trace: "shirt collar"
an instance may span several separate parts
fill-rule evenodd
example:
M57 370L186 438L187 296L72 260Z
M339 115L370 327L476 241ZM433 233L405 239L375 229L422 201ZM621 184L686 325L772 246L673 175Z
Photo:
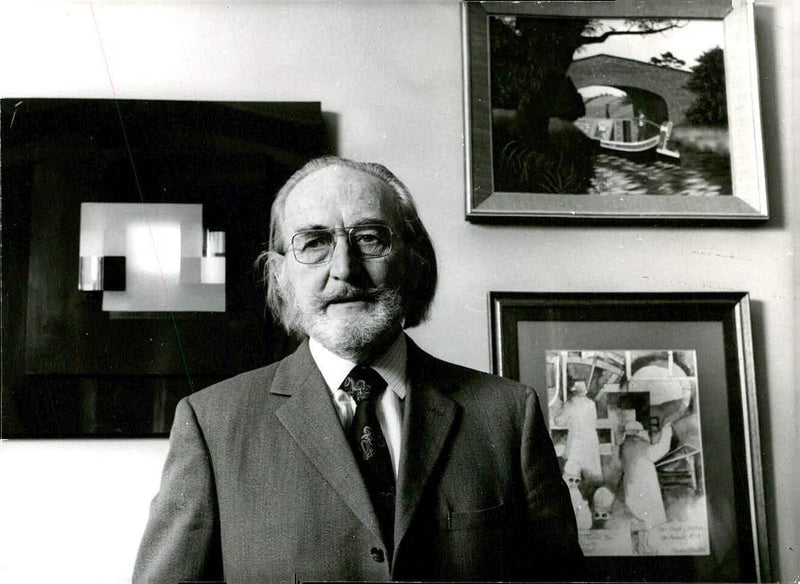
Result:
M378 357L370 366L383 377L388 386L400 399L404 399L406 395L406 367L407 349L405 335L400 334L388 350ZM309 348L314 360L330 390L333 392L339 389L344 380L356 364L333 353L313 338L309 339Z

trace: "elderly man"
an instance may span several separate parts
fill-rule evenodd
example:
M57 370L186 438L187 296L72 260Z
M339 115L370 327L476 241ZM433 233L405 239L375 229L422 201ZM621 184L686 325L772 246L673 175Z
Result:
M278 193L272 208L269 252L263 257L269 307L288 330L309 337L294 354L272 365L243 374L189 396L178 404L160 491L154 500L135 568L134 583L225 580L231 584L355 580L566 580L578 577L582 558L572 508L534 391L512 382L441 361L420 350L402 331L424 321L436 286L436 262L431 242L405 186L383 166L330 157L312 161L296 173Z

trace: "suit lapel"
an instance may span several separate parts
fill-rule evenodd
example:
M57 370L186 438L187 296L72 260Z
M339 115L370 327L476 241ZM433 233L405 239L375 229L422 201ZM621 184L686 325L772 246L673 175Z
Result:
M395 550L408 529L423 492L456 421L459 407L456 403L444 395L453 381L442 378L434 360L408 340L408 372L411 386L404 415L403 431L395 523Z
M287 402L276 411L276 416L311 462L359 519L380 538L379 525L362 478L331 401L329 390L311 355L306 340L298 350L283 362L276 373L271 389L273 393L292 396Z

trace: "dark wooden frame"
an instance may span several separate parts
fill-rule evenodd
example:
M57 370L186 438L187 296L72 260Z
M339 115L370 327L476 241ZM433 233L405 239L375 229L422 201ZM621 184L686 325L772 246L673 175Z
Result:
M707 2L688 0L617 0L613 2L502 2L465 1L462 6L466 171L466 218L472 222L629 223L687 223L732 222L744 224L768 219L768 211L759 102L758 81L752 2L744 0L711 0ZM591 18L666 17L717 19L724 21L726 40L725 51L733 196L699 197L637 195L614 197L560 194L502 192L495 189L492 156L492 134L488 18L494 15L519 15L549 17L587 17Z
M587 559L591 581L771 581L762 472L750 318L749 295L742 292L701 293L547 293L491 292L489 296L491 331L492 371L497 374L520 381L520 352L518 327L519 323L534 323L536 336L535 350L525 354L536 362L528 368L536 371L536 379L521 379L544 393L544 351L548 349L569 349L676 348L697 350L698 362L711 361L710 354L723 354L722 370L700 378L706 395L700 413L703 430L703 451L712 452L725 463L709 465L706 469L711 554L707 556L623 557L593 557ZM701 335L707 342L696 342Z

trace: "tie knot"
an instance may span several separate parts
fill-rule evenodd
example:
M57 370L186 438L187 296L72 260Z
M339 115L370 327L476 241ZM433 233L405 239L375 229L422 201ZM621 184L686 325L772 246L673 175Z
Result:
M340 388L347 393L358 403L372 397L377 397L387 386L386 382L376 371L369 367L358 365L351 370Z

